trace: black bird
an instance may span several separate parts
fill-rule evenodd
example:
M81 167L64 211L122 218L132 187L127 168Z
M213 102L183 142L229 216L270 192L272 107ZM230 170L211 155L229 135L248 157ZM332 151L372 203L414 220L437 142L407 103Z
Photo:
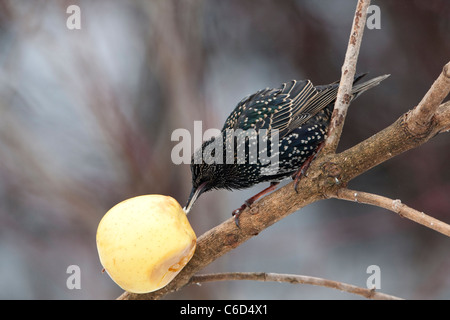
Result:
M278 88L261 90L241 100L226 120L221 132L222 134L203 143L201 148L194 152L191 163L192 183L193 187L184 210L188 213L194 203L202 193L215 189L245 189L262 182L270 182L270 186L248 200L238 209L233 212L237 225L240 212L260 197L274 189L281 180L291 176L298 178L304 168L315 156L326 137L339 85L339 80L327 85L313 86L310 80L293 81L283 84ZM361 93L377 85L390 75L383 75L362 83L357 83L365 74L355 76L352 91L352 100L356 99Z

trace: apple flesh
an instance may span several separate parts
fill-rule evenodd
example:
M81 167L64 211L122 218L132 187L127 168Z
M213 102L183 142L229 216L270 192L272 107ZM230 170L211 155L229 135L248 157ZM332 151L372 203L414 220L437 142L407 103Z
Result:
M162 195L145 195L128 199L116 205L107 212L100 222L97 230L96 243L101 264L112 279L124 290L135 293L144 293L157 290L168 284L182 269L189 261L194 253L196 245L196 236L183 210L178 202L171 197Z

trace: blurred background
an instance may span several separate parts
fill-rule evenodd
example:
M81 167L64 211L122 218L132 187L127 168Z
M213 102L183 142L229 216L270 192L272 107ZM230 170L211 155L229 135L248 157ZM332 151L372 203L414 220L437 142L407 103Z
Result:
M292 79L311 79L314 84L326 84L339 79L356 3L348 0L224 1L213 0L87 1L0 0L0 299L114 299L123 292L102 270L96 251L95 236L98 222L113 205L130 197L154 193L171 195L184 205L191 188L189 164L174 165L171 159L171 150L178 143L171 141L171 132L180 127L193 132L194 120L203 120L203 128L221 128L226 117L243 97L263 88L274 87ZM379 208L336 200L326 200L311 205L291 215L208 266L203 272L257 271L300 274L327 278L366 287L368 265L378 265L381 271L381 292L409 299L450 299L450 238ZM365 30L358 65L358 72L369 72L372 77L390 72L391 77L359 98L350 108L339 150L350 147L384 128L417 104L449 60L450 44L450 2L446 0L414 1L371 1L380 8L381 29ZM441 133L426 144L382 164L351 182L350 187L391 197L450 224L450 135ZM359 299L355 296L326 288L287 284L235 281L190 286L166 298L175 299ZM260 186L241 192L217 191L203 194L188 217L198 236L230 217L232 212L246 199L267 186ZM67 6L75 4L81 8L81 31L66 28ZM69 290L66 285L69 265L79 265L81 272L81 289Z

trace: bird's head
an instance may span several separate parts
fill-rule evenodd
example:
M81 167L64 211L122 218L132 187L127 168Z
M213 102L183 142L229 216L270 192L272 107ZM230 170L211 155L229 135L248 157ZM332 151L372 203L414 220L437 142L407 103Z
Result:
M214 178L215 174L214 173L214 165L210 165L203 163L197 164L191 163L192 183L192 189L186 205L184 209L187 214L190 211L193 205L198 198L201 194L210 190L214 188L215 183Z
M192 189L186 205L184 209L187 214L190 211L193 205L200 195L213 189L231 189L230 186L234 184L232 182L233 176L233 165L224 164L222 154L219 159L214 158L215 156L214 150L209 153L202 152L214 142L214 138L204 143L194 154L193 154L190 167L192 176Z

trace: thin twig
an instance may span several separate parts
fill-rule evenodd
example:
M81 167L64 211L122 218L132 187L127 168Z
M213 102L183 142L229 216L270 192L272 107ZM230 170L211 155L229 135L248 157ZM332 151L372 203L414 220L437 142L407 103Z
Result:
M353 84L357 61L366 21L367 11L370 4L370 0L358 0L351 31L343 65L342 68L342 72L334 109L329 129L328 136L323 149L321 153L328 153L336 151L342 132L347 111L351 100L351 92Z
M368 289L337 281L322 278L300 275L257 272L233 272L231 273L222 273L210 274L196 275L191 278L190 284L218 281L243 280L249 280L267 282L271 281L295 284L306 284L336 289L345 292L362 296L369 299L388 300L402 300L400 298L373 290L375 289Z
M399 200L395 200L382 196L370 193L352 190L343 188L338 190L336 193L329 193L328 195L333 198L368 204L384 208L394 212L405 218L409 219L445 235L450 237L450 225L447 224L424 213L407 206Z

